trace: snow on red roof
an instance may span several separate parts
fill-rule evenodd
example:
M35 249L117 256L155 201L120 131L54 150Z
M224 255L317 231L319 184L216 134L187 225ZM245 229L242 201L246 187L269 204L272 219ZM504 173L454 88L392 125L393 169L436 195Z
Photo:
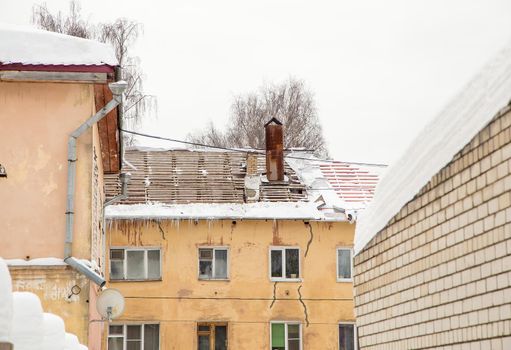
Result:
M376 172L372 172L365 167L339 162L331 162L327 163L319 164L320 170L331 186L342 201L348 203L366 203L373 199L376 186L379 180L379 176Z

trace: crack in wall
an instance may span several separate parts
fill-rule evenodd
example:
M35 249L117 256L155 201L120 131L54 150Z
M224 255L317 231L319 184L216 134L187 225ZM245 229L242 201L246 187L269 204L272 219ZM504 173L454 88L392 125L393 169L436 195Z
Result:
M270 305L270 310L274 304L276 300L276 289L278 281L277 283L277 280L274 284L273 291L273 299Z
M312 227L310 223L307 224L307 225L309 228L310 234L310 238L307 244L306 250L304 255L306 258L309 250L309 249L314 237Z
M159 222L157 222L158 227L161 234L162 235L162 239L165 240L166 240L165 233L161 226L161 223Z
M309 325L308 312L307 307L303 300L302 301L302 296L300 291L302 287L302 285L301 284L298 288L298 291L299 299L298 299L303 306L304 310L306 325L307 328Z

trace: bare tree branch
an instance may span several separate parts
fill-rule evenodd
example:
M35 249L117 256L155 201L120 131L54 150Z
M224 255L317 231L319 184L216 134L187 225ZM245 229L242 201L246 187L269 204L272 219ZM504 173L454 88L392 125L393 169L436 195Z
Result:
M123 18L118 19L112 23L101 23L97 25L93 25L82 19L80 3L76 0L71 0L68 14L63 15L60 11L56 13L51 13L45 4L35 5L32 12L32 22L42 29L74 36L98 40L112 45L122 71L122 79L128 82L128 88L125 94L125 104L129 107L124 110L124 120L129 123L128 127L134 127L138 125L142 118L156 109L156 98L152 95L145 94L143 84L144 76L138 59L130 55L130 49L142 31L142 25L138 22Z
M322 129L318 118L313 96L311 92L307 90L303 81L291 78L286 82L262 87L258 92L236 97L231 108L232 112L227 128L223 131L217 130L212 123L205 130L188 135L191 141L226 147L236 147L265 148L265 139L263 126L272 116L284 123L285 148L298 147L313 150L320 156L327 156L328 154L325 141L322 134Z

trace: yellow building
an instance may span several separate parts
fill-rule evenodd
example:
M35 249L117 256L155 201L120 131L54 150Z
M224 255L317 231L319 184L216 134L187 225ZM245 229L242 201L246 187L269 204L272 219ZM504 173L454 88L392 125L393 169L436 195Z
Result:
M284 159L276 155L276 168L280 160L283 167L282 179L272 180L271 164L264 165L265 157L254 153L230 152L140 150L134 149L126 152L126 158L132 166L132 179L128 189L128 199L107 208L108 287L120 289L126 299L125 313L105 330L104 349L115 350L197 349L202 350L243 349L353 349L355 340L351 263L354 229L352 222L358 209L371 197L377 177L353 165L297 159L310 155L298 152ZM120 187L114 176L106 179L107 195L114 196ZM356 177L350 189L342 188L348 186L348 176Z
M100 287L90 281L85 275L100 280L105 265L102 250L103 172L117 172L119 168L119 142L117 136L117 113L113 111L99 123L90 120L112 97L106 83L113 81L117 62L110 46L87 40L23 27L0 25L0 198L1 204L0 256L8 262L14 291L31 291L39 296L45 310L61 316L65 321L67 330L77 335L82 344L88 344L90 349L100 349L101 326L89 321L98 317L95 311L95 298ZM76 152L70 151L69 144L76 146ZM87 120L92 123L81 128ZM108 129L107 123L116 127Z

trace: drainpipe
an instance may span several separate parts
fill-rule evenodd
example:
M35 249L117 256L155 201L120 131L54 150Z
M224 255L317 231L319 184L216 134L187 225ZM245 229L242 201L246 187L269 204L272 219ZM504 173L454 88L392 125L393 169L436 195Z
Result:
M73 229L74 217L74 200L75 188L76 166L76 142L79 136L80 136L93 125L99 121L122 102L122 94L127 87L127 83L123 81L117 81L108 85L113 94L113 99L109 102L100 110L76 129L70 136L68 142L68 168L67 191L66 222L66 234L64 252L64 262L65 262L79 272L83 274L92 281L101 287L105 285L106 281L97 273L91 268L72 256Z

